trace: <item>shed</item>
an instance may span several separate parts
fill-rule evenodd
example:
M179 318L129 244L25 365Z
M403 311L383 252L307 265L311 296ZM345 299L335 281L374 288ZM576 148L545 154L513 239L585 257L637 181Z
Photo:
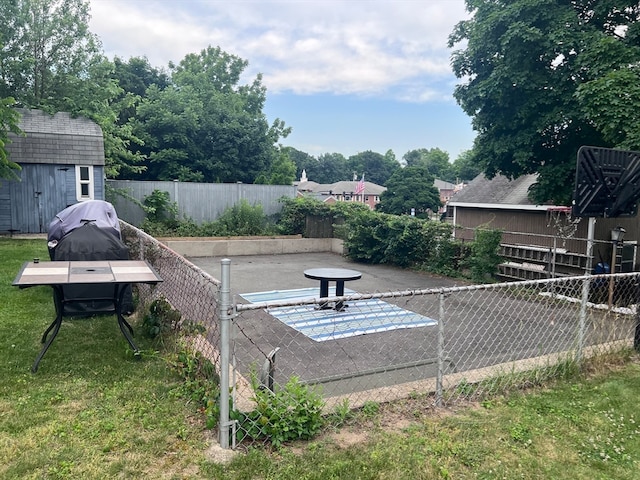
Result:
M510 262L519 262L536 270L539 266L548 264L551 257L559 264L561 259L567 265L557 265L568 274L582 274L589 262L586 256L588 231L588 218L577 219L561 212L569 207L550 204L537 205L528 198L529 189L537 180L536 174L524 175L512 180L500 174L489 180L484 174L480 174L463 189L453 195L448 205L447 215L456 227L455 238L462 240L473 240L475 227L484 227L503 231L501 255ZM593 254L597 260L611 258L611 229L619 225L628 230L624 242L628 248L628 267L619 266L618 271L634 269L637 262L635 248L638 232L638 222L637 218L597 218L595 228L595 245ZM518 278L540 278L546 275L535 276L527 273L526 277L518 274Z
M21 166L21 170L16 172L20 180L0 180L0 233L12 232L25 233L45 233L49 223L59 211L78 202L91 199L104 200L104 172L105 166L104 143L102 130L95 122L83 117L73 117L68 113L61 112L51 115L39 110L18 109L20 116L19 126L25 136L9 135L10 141L7 146L10 159Z

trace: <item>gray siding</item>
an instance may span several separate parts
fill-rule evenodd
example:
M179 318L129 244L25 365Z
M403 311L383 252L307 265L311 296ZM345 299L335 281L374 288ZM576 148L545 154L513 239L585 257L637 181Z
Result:
M0 184L0 232L16 231L20 233L46 233L50 222L56 214L68 206L76 203L75 165L50 165L22 164L22 170L17 172L21 181L7 180L2 180ZM94 176L95 182L94 199L104 200L104 171L102 167L94 167Z
M233 206L243 199L252 205L261 205L266 215L272 215L281 211L282 205L278 200L282 197L296 198L296 186L263 185L243 184L218 184L179 182L141 181L107 180L107 187L124 193L140 202L155 190L165 191L169 193L171 201L177 203L180 218L189 218L199 224L205 222L216 220L225 210ZM120 195L110 193L108 199L115 207L119 218L139 227L144 219L144 213L138 205Z
M9 186L9 182L5 180L0 180L0 232L7 232L12 229L11 204L11 198Z

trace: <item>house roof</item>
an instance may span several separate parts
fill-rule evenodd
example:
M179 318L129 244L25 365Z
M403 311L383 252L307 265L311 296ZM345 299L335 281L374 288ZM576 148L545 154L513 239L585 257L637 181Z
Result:
M72 117L69 113L61 112L51 115L39 110L16 109L20 115L19 128L24 132L26 136L17 136L12 133L8 134L11 141L6 147L12 161L19 163L39 163L73 165L77 164L88 165L105 165L103 133L99 125L84 117Z
M436 178L435 180L434 178L434 186L439 190L454 190L456 187L456 185L452 183L441 180Z
M355 192L358 182L359 181L341 181L330 184L321 184L311 181L307 181L305 182L300 182L297 187L299 191L305 191L317 193L324 193L341 194L346 193L350 194ZM374 183L365 181L364 195L379 195L387 189L384 187Z
M537 205L528 198L529 189L537 180L537 174L524 175L512 180L502 175L498 175L489 180L484 174L480 174L465 187L453 195L449 203L450 206L512 209L533 210L546 210L554 205L549 204Z

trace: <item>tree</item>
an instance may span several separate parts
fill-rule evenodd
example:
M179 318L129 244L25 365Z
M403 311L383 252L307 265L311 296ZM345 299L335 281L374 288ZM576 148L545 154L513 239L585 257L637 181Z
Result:
M286 146L281 148L281 149L295 165L296 169L295 176L296 180L300 178L303 170L306 171L308 178L315 180L317 177L316 173L318 172L319 168L318 160L314 157L305 152L296 149L290 146Z
M460 154L453 163L453 167L456 177L456 181L467 182L473 180L476 176L482 172L481 167L475 162L472 150L467 150L460 153Z
M466 8L474 17L457 24L449 39L449 47L466 41L465 49L454 52L452 59L453 70L458 77L467 79L455 89L454 97L470 117L477 133L472 156L490 178L499 173L512 178L525 174L538 173L538 182L530 192L533 199L538 202L549 200L562 204L570 204L574 181L576 153L581 145L595 145L611 147L629 144L626 133L611 135L617 127L610 128L612 115L619 128L634 107L614 115L604 113L607 96L625 99L632 72L640 59L638 40L640 6L637 1L587 0L560 2L553 0L466 0ZM626 71L625 76L616 76L614 82L603 80L617 71ZM640 106L634 90L632 95L636 110Z
M428 149L423 148L412 150L406 153L403 158L407 166L424 166L435 178L449 182L454 182L456 177L454 168L449 161L449 154L438 148L434 148Z
M53 111L58 111L59 102L65 98L74 96L74 90L80 80L86 77L87 67L100 53L100 43L97 37L88 30L89 4L84 0L12 0L0 2L0 23L2 27L0 35L0 43L4 47L0 52L0 97L13 96L20 106L41 108L46 107Z
M348 165L347 159L341 153L326 153L318 156L318 171L314 172L314 176L312 178L307 171L309 179L324 184L329 184L344 180L350 180L352 177L352 172Z
M135 132L144 140L146 146L140 150L150 158L149 169L141 178L148 179L219 182L236 182L252 183L260 176L269 176L272 163L276 158L278 152L276 145L279 139L288 135L291 130L277 118L270 127L262 110L267 95L259 74L249 85L239 85L241 75L247 65L246 61L224 52L219 48L208 47L197 54L189 54L177 65L170 65L172 85L162 89L153 84L147 89L146 96L138 107Z
M89 3L85 0L13 0L0 2L0 46L0 98L12 96L18 106L41 109L51 113L62 111L85 116L97 122L103 130L106 162L105 170L108 177L115 177L122 171L140 171L142 158L131 152L130 145L139 141L132 132L127 120L118 123L118 117L123 117L120 112L131 107L133 98L120 89L113 77L113 66L100 52L100 43L97 37L89 31Z
M348 166L351 170L352 175L355 174L359 177L361 173L365 174L366 180L383 186L396 170L400 169L400 164L396 161L387 156L386 157L378 153L371 151L365 151L349 157L348 162Z
M380 202L375 208L381 212L399 215L409 214L413 208L418 216L426 214L428 210L435 211L442 205L440 200L439 191L434 185L434 178L425 166L410 166L396 170L387 182L387 190L381 194Z
M19 120L19 113L11 107L15 102L13 98L8 98L0 99L0 179L17 179L15 171L20 170L20 166L16 163L12 162L5 147L8 141L8 133L11 132L18 135L22 133L18 126Z
M257 178L255 183L277 185L292 185L294 180L296 179L296 165L290 158L286 150L281 149L272 163L268 175L262 174Z

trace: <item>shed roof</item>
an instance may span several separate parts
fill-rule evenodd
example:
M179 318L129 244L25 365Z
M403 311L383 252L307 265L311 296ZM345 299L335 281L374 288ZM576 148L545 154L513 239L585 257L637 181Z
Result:
M516 208L528 210L535 209L546 210L552 204L537 205L528 198L529 189L537 180L537 174L524 175L512 180L500 174L489 180L483 173L475 178L464 188L454 194L448 205L461 206L493 208Z
M91 120L83 117L72 117L69 113L61 112L51 115L40 110L16 109L20 114L19 127L26 136L9 135L11 141L7 147L11 160L17 163L25 163L101 165L105 165L103 133L100 126Z

